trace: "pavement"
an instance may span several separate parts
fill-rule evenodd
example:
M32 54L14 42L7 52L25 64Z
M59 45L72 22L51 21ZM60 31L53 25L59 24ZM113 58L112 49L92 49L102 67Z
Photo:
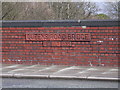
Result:
M14 78L46 78L53 79L51 78L58 79L79 79L96 80L113 80L117 81L120 80L120 76L118 72L118 67L93 67L77 66L71 66L55 65L31 65L15 64L2 64L2 69L1 67L2 73L1 72L0 77L7 78L5 77Z

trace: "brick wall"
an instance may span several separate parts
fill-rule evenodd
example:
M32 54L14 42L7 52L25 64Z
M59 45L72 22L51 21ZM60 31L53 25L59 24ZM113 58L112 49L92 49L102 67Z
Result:
M3 63L16 64L33 64L56 65L69 65L88 66L118 66L118 56L120 55L119 51L120 49L118 48L120 45L118 41L119 27L115 26L99 27L90 27L82 28L81 26L77 26L75 27L5 27L1 28L2 30L2 61ZM60 34L64 33L65 34L72 33L76 34L75 33L79 34L80 33L89 33L91 36L89 41L69 41L71 40L66 41L62 40L62 41L49 40L43 41L45 40L39 41L41 40L27 40L26 38L26 34L28 33L43 33L41 34L48 33L50 34L55 33Z

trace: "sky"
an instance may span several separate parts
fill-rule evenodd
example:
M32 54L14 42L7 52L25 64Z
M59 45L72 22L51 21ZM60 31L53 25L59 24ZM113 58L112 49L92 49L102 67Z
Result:
M105 11L106 5L105 7L104 2L98 2L96 3L99 9L101 9L101 10L97 12L99 13L107 13Z
M105 10L106 6L105 7L104 3L109 0L84 0L82 1L86 1L95 2L96 3L99 9L102 9L96 13L100 13L98 14L102 13L106 14ZM71 0L74 2L78 2L82 0L80 0Z
M71 0L74 2L81 2L79 1L83 2L81 1L91 2L95 2L100 10L97 12L98 14L102 13L107 14L106 10L105 9L107 8L107 4L106 6L105 3L110 2L116 2L120 1L120 0Z

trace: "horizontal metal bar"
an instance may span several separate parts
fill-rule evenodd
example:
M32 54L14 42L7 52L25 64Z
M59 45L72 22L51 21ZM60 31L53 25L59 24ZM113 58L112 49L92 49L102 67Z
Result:
M94 27L104 27L115 26L119 26L118 22L119 24L119 21L117 20L22 20L16 21L17 20L13 21L2 21L2 26L5 27L75 27L73 26L77 27L79 26Z

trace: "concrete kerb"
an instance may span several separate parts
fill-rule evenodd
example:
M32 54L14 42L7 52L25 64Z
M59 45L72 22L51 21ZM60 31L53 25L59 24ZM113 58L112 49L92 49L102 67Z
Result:
M49 75L19 75L15 74L14 77L19 78L47 78L45 79L49 78Z
M119 81L120 79L119 78L115 78L103 77L89 77L86 79L97 80L106 80Z
M35 78L48 78L50 76L48 75L29 75L17 74L4 74L0 75L0 77L5 78L32 78L30 79Z
M12 74L0 74L0 77L7 78L5 77L11 78L15 76Z
M35 79L37 78L42 79L71 79L84 80L107 80L111 81L109 80L114 81L119 81L120 79L119 78L115 78L103 77L86 77L78 76L80 77L76 76L61 76L55 75L57 76L53 75L30 75L16 74L3 74L1 75L0 76L0 77L5 78L24 78L28 79L26 78Z

